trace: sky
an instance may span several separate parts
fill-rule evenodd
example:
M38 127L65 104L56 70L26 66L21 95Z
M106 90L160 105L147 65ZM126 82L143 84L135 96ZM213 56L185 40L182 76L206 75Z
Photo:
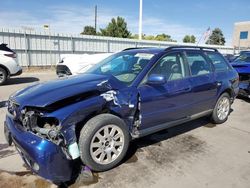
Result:
M97 4L98 10L97 24L98 28L104 28L113 17L119 16L124 17L127 22L129 30L134 34L138 34L139 4L139 0L53 0L0 0L0 28L7 28L22 29L24 25L38 31L43 30L43 25L46 24L50 25L51 32L59 33L78 34L82 31L84 26L89 25L94 26L94 8ZM143 32L147 35L154 35L164 33L171 35L171 37L180 43L185 35L195 35L198 40L209 26L212 30L217 27L221 28L226 39L226 44L231 46L234 22L245 21L250 21L250 0L154 0L143 0Z

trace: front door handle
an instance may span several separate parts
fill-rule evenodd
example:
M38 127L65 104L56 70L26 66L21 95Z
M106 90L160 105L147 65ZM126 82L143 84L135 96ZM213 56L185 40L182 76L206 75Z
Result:
M220 81L218 82L216 82L216 87L220 87L222 84L222 82Z

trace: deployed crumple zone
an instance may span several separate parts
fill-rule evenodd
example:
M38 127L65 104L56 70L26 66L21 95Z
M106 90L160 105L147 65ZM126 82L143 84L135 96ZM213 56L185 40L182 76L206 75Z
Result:
M180 47L176 46L165 49L157 48L148 48L130 49L114 54L91 68L84 74L56 80L45 83L38 83L21 90L10 96L8 103L8 111L4 126L6 138L9 143L13 142L25 163L35 173L55 183L70 181L78 175L83 166L87 166L94 171L106 171L118 165L125 156L131 140L151 134L156 132L200 117L209 115L214 123L222 123L226 121L230 111L230 106L238 92L238 77L237 73L221 56L217 50L198 47ZM219 61L208 61L211 56L220 59L221 67L227 67L223 70L215 71L214 63ZM191 62L184 61L185 58Z

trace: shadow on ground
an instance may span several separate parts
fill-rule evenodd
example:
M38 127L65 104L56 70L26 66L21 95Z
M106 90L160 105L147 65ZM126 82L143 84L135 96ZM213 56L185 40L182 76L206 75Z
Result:
M170 168L175 165L175 161L181 158L187 158L189 159L200 153L205 153L206 143L198 138L197 138L191 134L183 134L203 126L207 128L213 128L217 126L210 123L209 118L205 117L199 119L170 128L148 136L132 141L126 156L121 164L126 163L136 163L142 155L147 158L143 160L147 160L155 166L155 168L164 168L164 166ZM124 174L128 173L125 168L119 168L119 167L109 171L98 174L99 173L93 173L89 170L85 171L78 176L79 170L75 175L79 177L77 177L73 180L65 184L58 185L60 188L67 187L74 188L82 186L86 186L92 184L98 184L99 187L103 187L110 182L110 177L121 176L125 176ZM143 176L150 175L149 171L143 166L137 165L139 176ZM44 180L43 180L36 176L32 177L38 180L35 180L44 187L49 187L51 184ZM4 144L5 145L0 145L0 150L4 149L8 146ZM22 174L15 174L14 177L22 178ZM24 180L19 182L17 184L24 184ZM0 181L1 179L1 172L0 174ZM167 140L167 142L161 142ZM179 137L172 138L176 136Z
M9 78L6 83L5 85L12 85L17 84L30 83L39 81L39 79L35 77L14 77L16 78L12 77L14 78Z
M250 103L250 99L246 97L240 96L238 96L236 97L242 101Z
M7 106L6 103L8 101L0 101L0 108L6 107Z
M212 128L216 126L216 125L211 123L209 119L210 118L205 117L189 122L170 128L148 136L132 141L128 150L126 157L124 158L124 162L125 162L132 159L133 161L133 157L137 151L145 147L152 145L160 145L160 142L171 138L175 136L180 135L200 127L204 126L208 128Z
M170 167L174 163L175 159L180 158L177 156L189 156L195 153L203 152L206 145L203 141L189 134L187 135L182 135L183 134L190 131L200 127L204 126L208 128L212 128L216 126L216 125L210 123L209 118L204 117L181 125L170 128L148 136L132 141L130 145L126 156L121 164L126 163L134 163L138 161L138 157L142 156L146 157L145 160L149 160L150 162L154 163L156 167L165 165ZM123 176L123 170L116 168L106 172L101 173L103 181L99 182L99 173L92 173L92 176L87 173L88 177L81 174L74 180L65 185L65 184L59 187L69 187L73 188L86 185L99 183L98 186L103 187L110 179L106 181L106 176L117 176L117 172L121 176ZM165 147L161 147L163 143L161 142L179 135L183 136L177 138L169 140L169 142L164 142ZM145 175L146 175L141 168L137 166L138 170ZM147 150L146 153L148 154L145 154L145 149ZM164 153L164 155L161 154Z

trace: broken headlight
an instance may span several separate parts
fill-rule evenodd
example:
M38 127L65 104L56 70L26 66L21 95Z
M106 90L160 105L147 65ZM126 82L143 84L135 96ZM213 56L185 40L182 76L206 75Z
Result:
M41 137L49 140L59 145L63 143L64 139L63 140L63 136L60 131L61 130L61 126L59 126L59 120L53 117L45 117L43 116L44 114L40 112L33 110L29 110L25 109L21 111L22 115L20 119L20 120L22 123L22 124L26 131L30 131Z

